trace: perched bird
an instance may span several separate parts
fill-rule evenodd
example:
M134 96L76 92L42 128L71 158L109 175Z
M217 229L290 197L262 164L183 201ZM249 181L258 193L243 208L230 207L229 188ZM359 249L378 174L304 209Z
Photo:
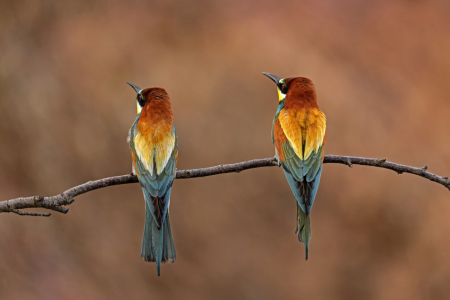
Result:
M275 154L279 165L283 167L284 172L297 203L297 224L296 231L299 241L304 243L305 247L306 261L308 257L308 251L311 234L310 213L318 188L321 176L326 138L326 118L323 112L318 107L315 88L311 80L303 77L287 78L283 79L268 73L262 73L276 83L279 97L278 108L273 121L272 130L272 140L275 145Z
M163 88L152 88L142 89L134 84L127 82L137 92L137 117L130 129L128 139L131 152L133 173L137 175L142 188L145 200L146 213L144 233L141 249L141 256L145 261L156 262L158 275L159 277L161 263L174 262L176 257L169 216L169 207L171 190L176 171L176 163L178 154L177 137L175 127L173 123L173 114L169 96Z

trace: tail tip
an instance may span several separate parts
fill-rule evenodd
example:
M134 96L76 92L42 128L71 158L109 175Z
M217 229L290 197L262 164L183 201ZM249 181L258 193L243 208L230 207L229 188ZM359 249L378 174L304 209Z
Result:
M308 259L308 249L309 251L308 247L305 247L305 261L309 260Z

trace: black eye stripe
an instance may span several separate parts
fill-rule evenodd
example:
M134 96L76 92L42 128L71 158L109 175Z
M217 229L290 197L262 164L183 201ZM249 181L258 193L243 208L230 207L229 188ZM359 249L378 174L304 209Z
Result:
M280 83L279 87L281 92L284 94L286 94L288 89L287 88L284 82L282 83Z
M145 105L145 101L139 93L137 96L137 100L140 106L143 107Z

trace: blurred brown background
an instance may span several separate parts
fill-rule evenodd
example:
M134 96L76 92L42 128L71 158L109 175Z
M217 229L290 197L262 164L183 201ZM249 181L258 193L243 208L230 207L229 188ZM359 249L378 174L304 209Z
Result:
M172 100L179 140L178 169L198 168L274 156L270 135L272 120L278 104L275 85L260 72L270 72L281 77L302 76L311 78L317 87L320 105L328 118L327 154L387 158L394 162L421 167L428 164L430 172L450 176L450 83L450 4L446 1L206 1L29 1L0 1L0 200L33 195L53 195L90 180L130 173L131 163L126 137L136 115L135 93L124 81L130 81L142 87L160 86L166 88ZM294 233L296 217L294 198L280 168L263 168L213 177L175 181L171 204L171 218L177 252L177 263L162 266L162 276L157 278L155 265L142 262L139 255L144 221L144 200L138 184L105 188L78 197L66 216L54 212L50 218L22 217L12 214L0 214L0 299L450 299L450 194L444 187L419 177L371 167L326 164L312 215L313 234L309 260L304 262L304 249Z

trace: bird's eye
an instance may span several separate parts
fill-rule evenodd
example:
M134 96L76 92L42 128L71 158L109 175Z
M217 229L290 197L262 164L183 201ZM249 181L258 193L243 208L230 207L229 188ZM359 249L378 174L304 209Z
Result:
M137 96L137 100L140 106L143 107L145 105L145 101L139 93Z

